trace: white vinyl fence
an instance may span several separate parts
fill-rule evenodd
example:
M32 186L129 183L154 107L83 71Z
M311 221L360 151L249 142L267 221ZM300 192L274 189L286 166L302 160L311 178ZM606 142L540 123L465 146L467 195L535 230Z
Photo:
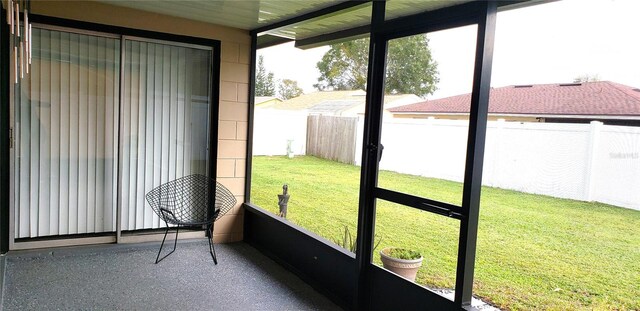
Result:
M483 185L524 192L585 201L595 201L633 209L640 210L640 128L634 127L604 125L598 121L586 124L527 123L496 121L488 124L483 175ZM380 163L380 169L416 175L463 182L468 125L468 121L436 120L410 120L384 123L382 132L383 156ZM356 149L361 150L361 141Z
M307 111L293 111L269 109L256 109L254 114L253 139L253 155L266 155L270 156L277 155L287 155L287 149L289 145L294 155L306 155L306 149Z
M597 122L586 124L529 123L496 121L488 124L483 177L483 185L576 200L595 201L628 208L640 210L640 127L610 126ZM463 182L468 126L468 121L440 120L397 120L384 123L382 132L383 156L379 166L383 170ZM287 140L292 140L295 154L305 154L306 113L270 110L257 110L254 127L254 155L286 155ZM363 124L361 119L358 129L354 162L359 165L361 161Z

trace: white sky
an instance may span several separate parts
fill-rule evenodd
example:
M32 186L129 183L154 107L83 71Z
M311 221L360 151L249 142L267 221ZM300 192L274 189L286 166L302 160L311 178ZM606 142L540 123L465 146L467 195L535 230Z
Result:
M597 75L602 79L640 88L640 17L640 0L567 0L498 13L492 76L492 87L521 84L566 83L581 75ZM438 63L440 81L437 92L428 98L446 97L470 92L472 76L476 26L471 26L429 34L432 55ZM257 51L259 55L264 55L266 70L274 72L277 79L294 79L307 92L311 92L319 74L315 67L328 47L303 50L295 49L291 43Z

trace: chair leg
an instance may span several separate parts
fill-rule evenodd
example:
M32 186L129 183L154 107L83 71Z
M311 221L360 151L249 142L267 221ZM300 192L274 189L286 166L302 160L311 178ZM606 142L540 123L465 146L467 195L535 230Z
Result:
M215 265L217 265L217 261L214 244L213 241L213 224L212 224L208 226L207 230L209 245L210 249L210 253L214 262Z
M158 263L170 255L176 250L178 233L179 233L179 226L180 225L176 226L176 233L175 237L173 250L161 258L160 257L161 252L167 235L170 228L167 223L167 226L161 245L160 249L157 255L157 257L155 263L156 264Z

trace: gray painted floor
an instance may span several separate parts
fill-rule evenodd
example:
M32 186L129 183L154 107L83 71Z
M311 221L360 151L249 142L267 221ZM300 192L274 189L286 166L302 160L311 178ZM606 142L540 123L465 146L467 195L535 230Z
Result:
M203 240L179 242L176 252L158 264L154 264L159 243L131 245L111 245L32 252L11 253L7 256L4 292L2 307L6 310L57 310L61 309L86 310L294 310L340 310L338 306L314 290L307 284L245 243L216 244L218 266L214 265L209 254L207 240Z

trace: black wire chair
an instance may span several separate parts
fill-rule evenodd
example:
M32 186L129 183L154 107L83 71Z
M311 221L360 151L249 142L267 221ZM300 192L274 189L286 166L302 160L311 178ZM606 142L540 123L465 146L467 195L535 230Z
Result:
M162 243L155 262L156 264L173 253L176 248L178 235L180 226L186 227L199 226L206 226L206 231L209 242L209 248L213 261L217 266L217 260L213 240L213 228L215 221L224 215L236 204L236 200L232 193L223 185L204 175L196 174L182 177L158 186L146 194L146 199L155 213L164 221L167 226ZM160 259L160 255L168 232L171 227L168 225L175 225L176 233L173 250Z

